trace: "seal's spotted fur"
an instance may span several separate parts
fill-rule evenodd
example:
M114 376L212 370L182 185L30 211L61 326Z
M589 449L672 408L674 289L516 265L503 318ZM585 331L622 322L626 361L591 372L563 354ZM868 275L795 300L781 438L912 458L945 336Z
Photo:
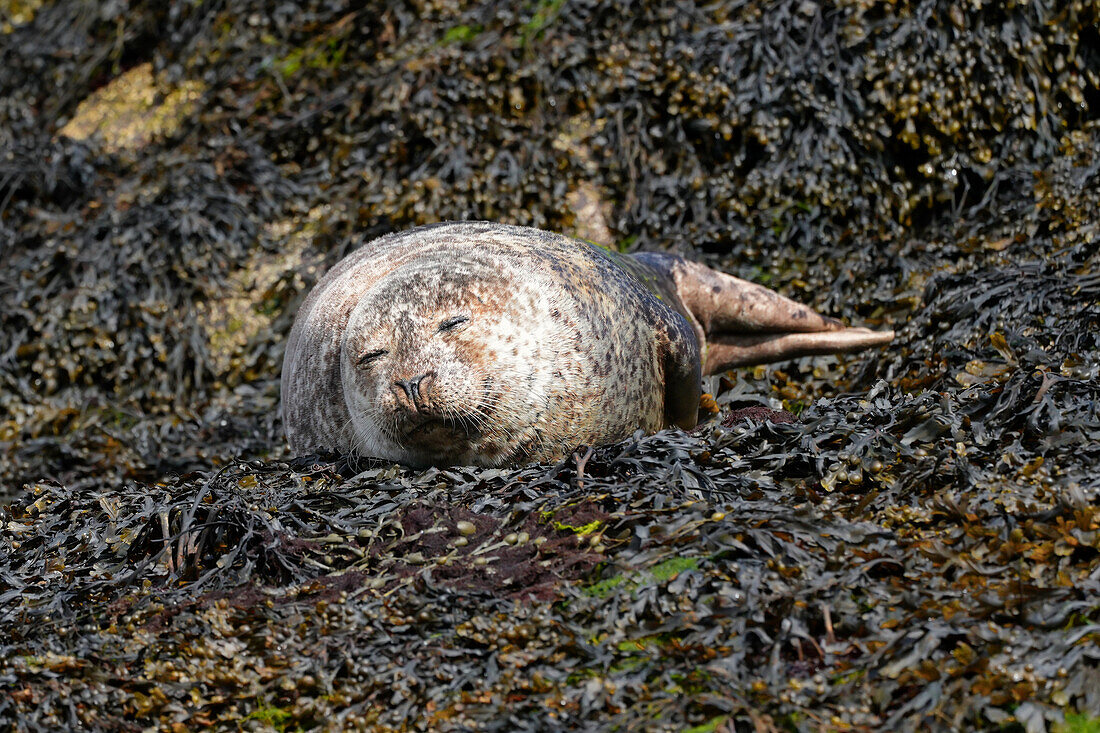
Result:
M464 463L490 465L556 458L580 444L604 443L674 424L686 428L695 425L702 363L711 371L752 360L761 343L792 336L767 334L767 318L753 320L753 307L766 312L782 301L797 330L845 334L843 327L771 292L670 255L619 256L581 241L538 230L490 223L448 223L385 236L351 254L323 278L300 309L288 341L282 376L284 420L291 449L299 453L321 448L419 465ZM741 322L750 326L749 345L728 345L714 329L729 326L730 316L717 302L740 303ZM802 344L777 356L765 347L766 358L838 349Z

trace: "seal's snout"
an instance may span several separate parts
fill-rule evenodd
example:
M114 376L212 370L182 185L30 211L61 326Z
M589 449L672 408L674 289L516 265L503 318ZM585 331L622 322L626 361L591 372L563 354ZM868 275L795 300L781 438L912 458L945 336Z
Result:
M394 391L397 398L398 404L412 412L423 412L427 406L431 382L434 377L434 371L404 380L395 380L393 384L396 389Z

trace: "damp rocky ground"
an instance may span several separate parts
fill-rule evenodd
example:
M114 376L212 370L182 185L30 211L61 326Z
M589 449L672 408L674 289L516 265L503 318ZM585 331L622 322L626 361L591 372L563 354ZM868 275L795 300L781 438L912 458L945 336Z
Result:
M582 0L511 2L6 2L0 5L0 729L150 730L654 730L658 731L907 730L1096 731L1100 726L1100 10L1095 2L783 1L601 3ZM433 221L472 218L541 226L621 249L674 249L772 287L853 324L898 330L890 349L739 370L707 381L702 426L578 450L560 462L504 470L426 469L286 454L278 411L278 371L293 312L324 269L373 236Z

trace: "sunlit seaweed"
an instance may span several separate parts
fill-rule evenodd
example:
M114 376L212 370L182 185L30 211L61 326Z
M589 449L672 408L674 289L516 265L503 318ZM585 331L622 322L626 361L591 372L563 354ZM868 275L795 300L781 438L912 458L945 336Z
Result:
M229 726L407 729L902 729L1096 727L1100 625L1100 275L1100 37L1095 3L808 2L598 5L581 2L282 5L251 3L16 3L0 30L0 495L10 502L0 519L0 728ZM478 217L607 238L614 249L680 248L857 323L898 328L892 348L856 357L809 359L730 374L707 383L709 421L692 434L663 432L549 466L416 472L319 455L286 462L277 408L279 363L293 311L324 268L373 235L432 221ZM151 121L145 129L69 125L135 77Z

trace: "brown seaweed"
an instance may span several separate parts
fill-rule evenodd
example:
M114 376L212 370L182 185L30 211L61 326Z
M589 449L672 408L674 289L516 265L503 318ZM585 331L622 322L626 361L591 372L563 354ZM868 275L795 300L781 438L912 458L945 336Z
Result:
M1100 157L1100 10L1091 2L970 3L918 2L536 3L82 3L7 3L0 23L0 497L0 727L20 730L190 728L430 730L1092 730L1100 716L1100 478ZM803 359L708 380L704 425L587 449L554 466L416 471L333 456L287 457L277 407L282 345L296 307L323 270L360 243L386 231L463 217L492 219L598 238L615 249L676 248L855 323L897 329L891 349L852 357Z

